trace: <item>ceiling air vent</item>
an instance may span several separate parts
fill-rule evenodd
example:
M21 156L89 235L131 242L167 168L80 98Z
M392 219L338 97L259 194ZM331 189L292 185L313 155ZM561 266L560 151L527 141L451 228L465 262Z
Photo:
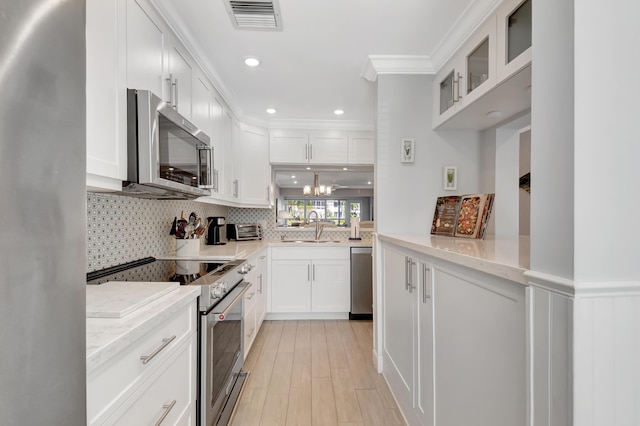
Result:
M245 30L267 30L278 31L282 29L282 26L279 7L277 0L251 0L247 1L233 0L226 0L225 3L232 22L235 28Z

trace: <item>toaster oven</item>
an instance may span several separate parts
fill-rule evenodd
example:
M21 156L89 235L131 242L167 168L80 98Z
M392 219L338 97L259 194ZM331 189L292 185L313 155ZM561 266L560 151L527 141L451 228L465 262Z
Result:
M234 240L238 241L249 240L262 240L262 227L258 224L227 224L226 232L228 240Z

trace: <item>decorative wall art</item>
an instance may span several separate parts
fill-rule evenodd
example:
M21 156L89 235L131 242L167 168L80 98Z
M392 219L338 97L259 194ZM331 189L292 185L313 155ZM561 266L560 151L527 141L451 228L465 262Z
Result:
M444 180L444 190L457 190L457 166L444 166L444 172L443 176Z
M401 163L414 163L414 139L401 139L401 150L402 148L401 157Z

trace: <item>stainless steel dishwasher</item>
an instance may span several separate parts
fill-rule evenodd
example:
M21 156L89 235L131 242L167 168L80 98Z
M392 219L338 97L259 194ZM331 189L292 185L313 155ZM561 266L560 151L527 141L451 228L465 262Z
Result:
M349 317L350 320L371 320L373 311L372 306L373 301L372 292L372 247L351 247L351 303Z

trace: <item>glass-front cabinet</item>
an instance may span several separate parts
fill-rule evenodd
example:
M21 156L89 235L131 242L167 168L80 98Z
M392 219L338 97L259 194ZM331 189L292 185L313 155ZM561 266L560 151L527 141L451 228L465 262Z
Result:
M434 106L434 128L446 121L459 111L489 90L496 82L496 23L494 15L487 19L452 58L436 75L434 91L436 102Z
M500 41L498 47L498 81L501 81L509 77L531 63L532 39L532 0L505 0L498 10L497 34Z

